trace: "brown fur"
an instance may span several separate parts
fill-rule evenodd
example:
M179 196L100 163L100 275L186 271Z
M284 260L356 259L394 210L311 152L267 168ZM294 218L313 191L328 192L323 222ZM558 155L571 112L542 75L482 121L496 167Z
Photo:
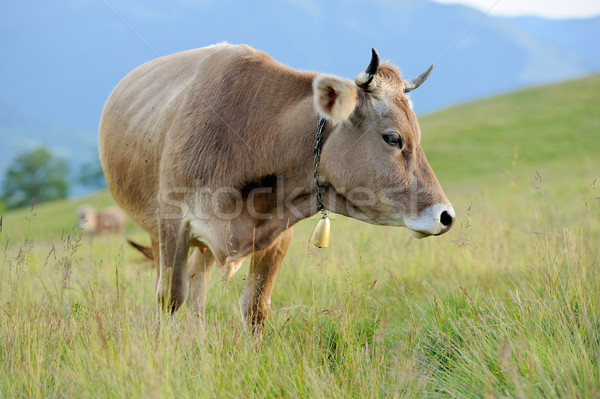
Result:
M175 310L185 301L191 274L185 271L189 247L209 248L206 252L193 252L189 268L209 269L214 258L222 275L231 276L247 255L255 253L253 270L267 270L258 274L272 276L268 270L276 270L289 243L287 230L296 222L315 213L317 209L312 178L314 167L313 145L319 112L329 120L325 128L320 170L324 204L329 210L372 223L402 225L407 217L416 217L433 204L449 204L420 147L420 129L403 91L399 72L389 64L381 65L373 92L363 92L351 82L340 78L293 70L278 63L265 54L246 46L234 46L225 44L180 53L158 59L138 67L120 82L108 100L101 119L99 149L107 183L116 201L151 237L153 254L160 248L160 257L155 256L158 271L157 296L160 307ZM403 135L405 146L400 152L382 141L382 132L392 129ZM376 193L375 203L365 207L351 190L363 187ZM312 84L318 80L325 82L322 100L316 100ZM236 209L239 199L244 203L240 213L229 220L218 215ZM230 195L210 196L224 188L239 190L241 198ZM257 304L243 311L247 318L259 311L263 305ZM248 204L265 217L259 218L249 210ZM282 198L292 207L278 208ZM205 284L200 284L200 298L205 294ZM414 188L420 188L422 192L414 199ZM270 283L260 289L270 293ZM251 189L264 187L259 193ZM394 194L383 194L392 188Z

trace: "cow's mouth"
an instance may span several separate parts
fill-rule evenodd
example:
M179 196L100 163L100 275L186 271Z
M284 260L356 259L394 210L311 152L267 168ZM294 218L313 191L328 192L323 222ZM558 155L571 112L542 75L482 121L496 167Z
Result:
M413 230L409 228L409 231L411 235L415 238L420 239L428 237L432 235L432 234L424 232L423 231ZM440 233L438 234L433 234L436 235L436 236L442 234Z
M423 238L431 235L436 236L446 233L453 225L455 218L454 210L450 204L437 203L426 208L416 217L410 217L405 219L405 224L415 238Z

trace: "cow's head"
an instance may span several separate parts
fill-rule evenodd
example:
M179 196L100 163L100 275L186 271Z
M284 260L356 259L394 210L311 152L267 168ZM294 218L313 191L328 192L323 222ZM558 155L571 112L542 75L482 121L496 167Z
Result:
M317 111L330 122L331 129L323 146L319 170L324 180L323 185L333 194L324 198L326 208L374 224L405 226L418 238L446 233L454 222L455 214L420 146L421 134L418 122L406 93L418 87L429 75L431 67L423 74L413 79L402 80L396 68L388 64L379 65L378 53L373 49L372 60L366 70L358 75L354 82L330 75L317 75L313 82L314 101Z
M95 223L96 225L96 211L94 207L86 204L87 205L82 205L78 207L76 211L79 219L78 223L79 227L85 230L91 230L96 228Z

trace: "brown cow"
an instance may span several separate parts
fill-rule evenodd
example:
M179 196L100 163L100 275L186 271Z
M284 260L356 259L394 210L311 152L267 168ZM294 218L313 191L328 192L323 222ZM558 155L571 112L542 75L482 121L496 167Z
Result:
M454 222L454 212L431 168L420 145L421 131L405 93L423 83L430 71L410 80L402 80L396 68L388 64L380 64L375 49L369 67L352 81L334 76L294 70L278 63L264 53L243 45L230 45L225 43L162 57L136 68L119 83L105 105L100 126L100 156L108 185L116 201L150 236L158 274L156 293L159 309L176 311L188 297L194 310L202 315L211 266L215 260L221 275L230 278L248 255L253 254L249 277L240 301L242 313L255 332L259 331L269 310L274 277L292 238L292 226L300 220L314 215L318 210L314 180L315 160L313 151L318 120L326 119L322 134L322 149L318 171L323 203L326 209L371 223L407 227L419 238L447 232ZM195 248L186 267L190 247Z
M77 208L77 212L79 219L79 227L83 229L88 235L93 236L109 234L119 234L123 233L125 226L125 215L122 210L116 207L111 207L106 209L96 210L92 205L83 205Z

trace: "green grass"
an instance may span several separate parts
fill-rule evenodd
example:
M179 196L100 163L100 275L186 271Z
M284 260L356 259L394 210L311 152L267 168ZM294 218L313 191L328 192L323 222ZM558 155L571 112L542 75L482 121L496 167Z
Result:
M558 178L561 183L567 182L568 175L597 173L600 148L600 119L598 115L600 80L600 74L589 78L558 85L533 89L490 99L449 109L420 119L423 133L423 145L434 169L440 180L477 182L494 180L498 172L511 169L513 162L517 163L519 171L533 174L537 168L545 176L559 174Z
M78 222L78 217L76 210L80 205L89 204L99 209L115 205L110 193L106 189L92 196L73 200L68 199L51 202L40 205L36 205L32 208L23 208L12 211L4 215L4 220L3 237L12 241L22 240L27 237L34 238L37 240L46 240L59 237L70 232L74 231L74 227ZM127 227L127 232L133 232L136 230L132 222L128 222Z
M416 241L403 229L373 226L338 216L333 220L331 248L317 251L306 245L314 220L299 223L273 293L273 311L261 346L255 346L245 330L237 306L247 265L227 285L214 274L209 294L205 327L201 327L184 309L155 336L154 269L118 237L87 239L73 229L76 205L86 201L102 207L112 204L107 192L79 201L62 201L6 214L0 240L0 397L305 397L462 397L591 398L600 396L600 186L594 182L600 175L600 119L596 111L600 100L600 76L562 85L539 88L466 105L422 118L423 146L458 215L457 225L445 236ZM128 234L144 240L144 235L130 225Z

